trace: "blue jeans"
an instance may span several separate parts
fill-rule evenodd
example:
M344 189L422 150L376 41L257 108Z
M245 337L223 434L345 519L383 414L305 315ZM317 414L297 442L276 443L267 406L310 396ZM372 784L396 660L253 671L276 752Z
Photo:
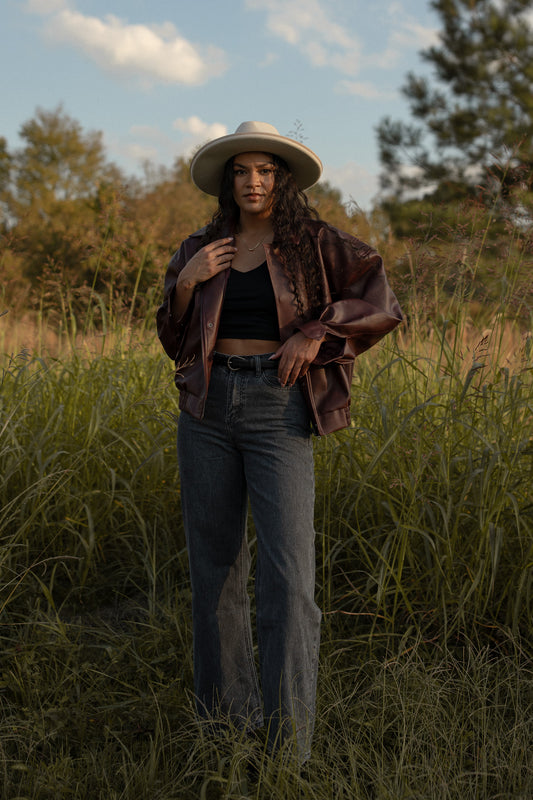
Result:
M178 448L182 507L189 556L193 603L194 668L195 693L199 715L212 720L228 717L240 727L267 727L269 746L275 748L292 738L301 761L308 759L314 719L321 613L315 602L314 464L308 412L300 387L281 387L275 369L262 369L257 356L255 370L234 370L214 363L204 418L198 421L183 411L178 422ZM256 623L263 703L256 672L247 585L252 560L246 535L249 499L257 537L257 560L255 578Z

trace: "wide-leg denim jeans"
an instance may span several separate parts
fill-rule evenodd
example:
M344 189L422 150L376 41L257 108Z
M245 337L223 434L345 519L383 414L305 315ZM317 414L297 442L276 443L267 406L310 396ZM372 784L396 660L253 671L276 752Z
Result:
M300 387L281 387L275 369L262 370L258 356L255 370L235 370L214 363L204 419L198 421L183 411L178 422L178 449L182 506L189 556L193 604L194 677L197 706L200 716L216 720L228 717L240 727L267 727L270 747L276 748L288 740L296 741L300 760L308 759L314 720L321 612L315 601L314 469L308 412ZM256 623L262 694L262 702L255 664L248 587L251 557L246 533L249 499L257 537L257 560L255 576Z

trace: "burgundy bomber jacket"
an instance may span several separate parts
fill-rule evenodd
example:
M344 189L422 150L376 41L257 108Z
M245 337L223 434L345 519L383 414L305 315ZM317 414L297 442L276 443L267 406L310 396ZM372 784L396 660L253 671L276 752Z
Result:
M314 340L326 337L309 371L300 381L307 402L314 431L322 436L350 425L351 384L355 357L372 346L401 322L402 314L397 300L388 283L381 258L377 252L356 238L321 221L309 220L309 229L316 247L321 273L324 307L317 319L306 320L298 316L295 294L272 245L263 245L276 300L281 342L285 341L298 330ZM178 320L172 316L172 301L178 275L191 257L200 249L204 228L186 239L169 263L165 279L164 300L157 313L157 331L165 352L176 362L175 381L180 393L180 408L200 419L203 415L212 366L212 360L229 269L222 271L198 287L185 313ZM305 297L304 287L298 287L300 296Z

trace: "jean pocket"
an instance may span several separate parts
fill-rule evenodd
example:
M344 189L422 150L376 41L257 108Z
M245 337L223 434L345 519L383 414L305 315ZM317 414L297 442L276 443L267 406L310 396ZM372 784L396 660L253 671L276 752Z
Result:
M276 371L272 370L273 371L263 371L261 374L261 379L264 384L270 388L274 388L280 391L286 391L292 388L288 385L282 386L279 379Z

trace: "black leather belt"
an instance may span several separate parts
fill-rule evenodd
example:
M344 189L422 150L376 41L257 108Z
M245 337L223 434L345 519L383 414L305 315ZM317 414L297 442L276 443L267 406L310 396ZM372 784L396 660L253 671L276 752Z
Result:
M214 352L213 357L213 362L225 366L230 370L234 371L241 370L256 370L257 366L257 360L259 359L260 368L264 370L269 369L277 369L278 365L278 359L273 360L269 360L271 354L254 356L255 355L248 356L230 355Z

